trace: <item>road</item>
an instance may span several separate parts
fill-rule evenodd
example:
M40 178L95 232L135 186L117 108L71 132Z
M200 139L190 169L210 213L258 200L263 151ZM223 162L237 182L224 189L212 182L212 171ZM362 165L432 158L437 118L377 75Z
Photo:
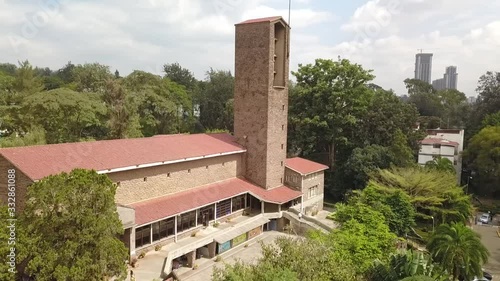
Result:
M500 238L497 234L498 227L475 225L474 224L473 229L481 235L481 240L483 244L490 252L490 256L488 262L483 268L494 275L494 281L500 281Z

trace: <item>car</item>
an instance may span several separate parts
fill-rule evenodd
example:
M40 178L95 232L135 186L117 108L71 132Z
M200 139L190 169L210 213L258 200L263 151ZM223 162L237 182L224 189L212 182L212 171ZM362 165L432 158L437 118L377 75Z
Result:
M493 277L490 273L486 272L483 268L483 277L474 277L474 279L470 281L492 281ZM465 280L463 276L460 276L459 279L460 281L464 281Z
M483 270L483 277L490 281L493 279L493 275Z
M490 215L486 213L484 213L480 216L479 221L482 223L488 224L490 221Z

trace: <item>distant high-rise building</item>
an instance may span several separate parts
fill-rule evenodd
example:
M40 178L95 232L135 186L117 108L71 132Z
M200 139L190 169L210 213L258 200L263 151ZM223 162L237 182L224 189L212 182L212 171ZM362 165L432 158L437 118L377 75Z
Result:
M432 85L434 89L438 91L443 90L446 88L445 85L445 79L443 78L439 78L441 79L433 80Z
M446 69L444 76L445 83L446 89L457 89L457 75L458 77L457 71L457 67L455 66L447 66Z
M457 67L455 66L449 66L447 67L446 68L445 73L442 78L432 81L432 85L435 90L453 89L457 90L457 78L458 76L457 71Z
M433 53L420 53L416 54L415 69L415 79L416 79L427 82L427 83L431 84L432 61L432 59Z

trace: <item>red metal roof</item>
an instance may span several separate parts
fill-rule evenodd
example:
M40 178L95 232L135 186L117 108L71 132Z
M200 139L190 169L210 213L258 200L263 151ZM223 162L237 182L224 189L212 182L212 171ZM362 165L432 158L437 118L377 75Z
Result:
M187 158L200 157L225 153L236 153L246 151L236 143L234 137L228 134L222 133L220 134L193 134L161 135L145 138L110 140L100 141L43 145L0 149L0 153L27 176L33 180L38 180L46 176L70 171L75 168L93 169L99 171L148 164L183 160Z
M299 157L293 157L295 158L290 158L285 160L285 165L286 167L291 169L304 175L328 169L328 166Z
M202 206L233 197L240 194L249 193L258 198L267 202L282 204L301 196L301 192L285 186L281 186L270 190L266 190L239 178L233 178L231 179L207 185L181 192L153 199L132 204L129 206L135 209L135 221L137 225L141 225L168 217L198 208Z
M251 19L238 23L237 25L244 24L256 23L263 22L272 22L283 18L280 16L274 16L272 17L267 17L263 18Z
M459 143L455 142L440 138L426 138L421 141L421 144L427 144L429 145L438 144L446 146L453 146L458 147L459 145Z

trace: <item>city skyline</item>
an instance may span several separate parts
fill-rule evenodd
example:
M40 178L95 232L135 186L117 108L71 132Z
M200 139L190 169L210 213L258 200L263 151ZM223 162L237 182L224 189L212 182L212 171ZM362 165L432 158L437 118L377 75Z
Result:
M210 1L192 0L151 0L147 1L125 0L119 2L115 0L57 1L62 5L55 7L42 6L56 1L0 1L0 62L15 63L28 59L34 65L58 70L71 60L75 64L99 62L119 71L121 75L127 75L136 69L161 74L163 64L177 62L184 67L190 69L198 79L203 79L209 68L234 71L233 24L245 19L281 15L288 21L288 1L268 0L229 1L223 0ZM488 71L497 71L500 64L500 21L495 11L500 10L500 1L478 0L473 5L467 0L457 0L450 4L448 0L400 0L360 1L292 0L290 24L295 33L291 38L291 56L290 69L295 72L300 64L313 63L316 58L336 59L339 55L361 65L366 69L373 69L374 83L388 89L392 89L399 95L406 94L406 89L403 80L414 77L414 65L407 60L415 55L415 48L422 48L440 58L432 64L434 69L442 69L450 65L460 65L460 89L468 96L475 95L478 79Z
M415 61L415 65L414 78L428 83L431 84L432 74L432 62L433 54L431 53L417 53L416 56Z

